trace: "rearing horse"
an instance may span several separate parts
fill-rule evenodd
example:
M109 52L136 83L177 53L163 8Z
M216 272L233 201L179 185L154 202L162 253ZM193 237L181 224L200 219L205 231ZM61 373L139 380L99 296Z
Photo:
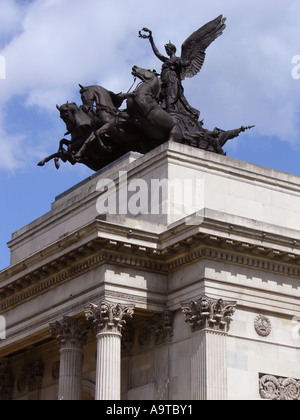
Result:
M95 126L94 137L89 138L83 145L76 155L76 157L80 157L84 155L86 149L90 143L96 139L98 142L101 148L107 152L111 151L110 146L105 145L103 142L103 138L108 137L116 139L124 135L124 131L121 129L120 124L128 120L129 116L126 111L121 111L118 109L121 105L125 98L126 97L122 93L116 94L100 86L88 86L86 87L79 85L81 89L80 92L84 110L89 114L94 114L94 124Z
M130 94L129 98L127 101L127 107L130 115L135 117L140 122L142 131L151 139L159 143L169 140L173 140L181 143L183 140L183 134L179 124L177 122L172 116L159 105L159 99L161 91L161 82L155 70L151 71L134 66L132 70L132 74L143 82L138 85L134 92Z
M48 162L54 158L56 168L59 169L59 158L64 162L68 161L74 166L79 160L75 158L75 154L80 148L86 139L89 139L93 134L93 128L92 119L80 108L74 103L67 103L60 106L56 105L56 106L60 113L60 116L65 123L68 132L64 135L71 134L71 141L64 138L59 142L59 148L57 152L45 158L40 163L39 161L38 166L44 166ZM62 148L65 145L67 149Z

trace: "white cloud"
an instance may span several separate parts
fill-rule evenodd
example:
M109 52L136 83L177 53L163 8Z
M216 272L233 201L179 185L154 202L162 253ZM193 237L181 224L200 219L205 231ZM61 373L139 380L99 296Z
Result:
M14 136L10 136L4 131L0 128L0 151L1 149L0 158L0 170L13 170L17 169L25 164L24 159L24 154L22 144L24 137L20 135Z
M13 0L1 0L0 25L0 35L1 39L10 37L16 33L16 32L21 30L23 15L24 17L24 3Z
M208 50L205 64L200 74L184 83L187 98L191 104L201 110L201 116L209 128L215 125L229 129L242 124L256 124L256 135L276 135L283 140L297 142L299 131L298 121L300 80L296 81L291 76L292 65L291 60L293 56L300 53L300 28L298 20L300 9L299 0L272 0L242 2L238 0L202 0L188 0L184 3L176 0L153 0L149 2L115 0L111 1L95 0L36 0L22 5L14 0L2 0L0 15L0 29L3 21L2 31L10 36L15 35L2 51L7 63L7 80L1 84L0 109L17 95L25 95L24 106L30 106L33 113L35 108L56 113L55 104L78 99L78 83L87 84L96 83L115 91L127 91L132 82L131 67L136 64L143 67L160 69L161 63L153 54L148 42L138 38L138 30L145 26L151 28L159 48L163 53L163 45L170 39L177 45L179 54L182 42L198 27L222 13L228 18L226 31ZM7 164L13 164L17 158L7 146Z

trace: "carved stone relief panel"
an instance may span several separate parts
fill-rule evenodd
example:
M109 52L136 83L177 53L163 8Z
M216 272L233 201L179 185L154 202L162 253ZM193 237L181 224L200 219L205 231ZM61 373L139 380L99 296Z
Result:
M300 400L300 380L298 379L283 377L273 375L269 375L260 373L259 376L259 393L261 398L271 400Z
M42 380L44 375L44 365L42 361L37 361L28 365L22 369L22 373L17 382L17 387L19 392L24 392L27 388L29 392L36 390L41 389Z

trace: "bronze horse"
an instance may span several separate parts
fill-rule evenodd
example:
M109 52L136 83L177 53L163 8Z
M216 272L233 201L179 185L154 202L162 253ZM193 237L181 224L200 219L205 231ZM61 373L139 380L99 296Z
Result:
M139 149L139 145L142 140L142 134L139 127L134 121L130 121L130 117L126 110L120 110L119 108L127 96L122 93L116 94L100 86L85 86L79 85L81 89L80 92L84 110L90 115L94 113L94 135L90 137L85 141L80 149L76 154L76 158L80 158L84 156L89 145L96 140L103 151L110 153L118 146L126 147L130 146L129 150L135 149Z
M177 120L170 114L161 108L159 104L159 100L161 91L161 83L156 72L144 69L134 66L132 70L132 74L140 79L141 83L137 87L134 92L126 94L122 93L116 94L100 86L82 86L80 91L83 104L83 108L86 112L95 114L96 121L94 135L88 138L76 154L75 158L82 158L84 155L88 146L93 142L97 140L100 147L107 152L111 152L111 148L116 145L126 146L133 150L144 153L168 140L173 140L179 142L183 142L183 133ZM127 108L123 110L118 109L124 100L127 99Z
M142 131L150 138L158 144L160 144L168 140L172 140L178 142L183 142L183 134L180 126L174 117L160 106L159 103L161 96L161 82L155 70L153 71L134 66L131 73L142 81L138 86L133 93L129 94L129 98L127 101L127 106L129 114L140 122Z
M57 152L45 158L37 164L39 166L43 166L48 162L54 158L55 166L58 170L60 166L59 161L60 158L64 162L70 162L73 166L77 163L83 163L93 170L97 170L110 161L110 156L98 150L100 148L92 147L87 151L87 155L77 159L76 154L85 142L94 137L94 130L92 118L74 103L67 103L60 106L56 105L60 113L60 116L65 123L68 131L65 135L71 134L71 141L64 138L59 142L59 148ZM66 149L62 146L67 146L67 149Z

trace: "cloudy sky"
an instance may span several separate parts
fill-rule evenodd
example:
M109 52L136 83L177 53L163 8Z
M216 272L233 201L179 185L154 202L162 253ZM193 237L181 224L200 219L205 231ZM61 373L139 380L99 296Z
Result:
M99 84L116 92L128 90L132 83L131 69L133 65L160 70L161 64L153 54L148 41L138 38L138 31L144 27L151 28L155 40L162 53L164 44L170 40L177 45L179 51L182 43L194 30L221 14L227 17L227 27L222 36L209 47L204 67L197 76L184 82L186 96L191 105L199 109L206 128L212 129L216 126L226 129L255 124L255 128L225 146L229 156L294 174L300 175L300 65L300 0L184 0L147 0L0 0L0 251L0 270L9 265L9 253L6 245L13 232L50 210L50 205L58 194L90 175L91 171L80 165L64 164L58 172L52 162L42 168L35 166L44 156L53 153L66 130L55 106L70 101L80 102L78 84Z

